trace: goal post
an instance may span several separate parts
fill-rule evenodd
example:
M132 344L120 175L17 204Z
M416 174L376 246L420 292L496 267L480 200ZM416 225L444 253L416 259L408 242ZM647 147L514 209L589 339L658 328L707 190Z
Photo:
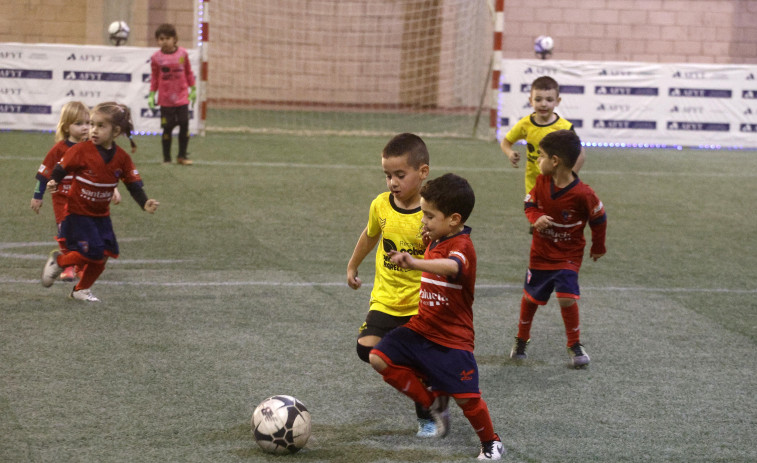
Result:
M488 85L492 55L491 41L493 24L490 0L265 0L252 2L228 0L210 3L213 18L203 27L206 33L210 30L210 47L206 46L208 67L205 94L207 101L206 130L231 132L368 135L385 136L407 131L432 136L489 138L489 129L476 121L490 109L482 94Z

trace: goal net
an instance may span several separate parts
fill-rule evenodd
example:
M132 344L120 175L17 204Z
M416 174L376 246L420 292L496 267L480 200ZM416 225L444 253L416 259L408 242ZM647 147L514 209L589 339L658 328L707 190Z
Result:
M210 37L208 43L207 130L306 134L389 135L407 131L432 136L468 137L489 135L486 95L491 57L492 18L488 0L255 0L227 0L209 3L208 21Z

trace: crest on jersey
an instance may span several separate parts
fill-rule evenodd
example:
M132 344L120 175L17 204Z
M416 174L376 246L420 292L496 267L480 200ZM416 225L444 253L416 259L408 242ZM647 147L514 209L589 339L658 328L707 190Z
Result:
M85 254L89 252L89 243L86 241L79 241L78 244L78 246L81 252Z

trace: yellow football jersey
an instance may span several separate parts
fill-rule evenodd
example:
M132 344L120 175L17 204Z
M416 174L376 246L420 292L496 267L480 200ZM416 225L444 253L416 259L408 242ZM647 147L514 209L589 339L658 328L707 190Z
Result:
M405 251L417 258L423 258L425 248L422 238L422 213L420 207L410 210L401 209L396 206L390 192L385 192L376 197L371 204L367 229L368 237L374 237L381 233L382 238L377 247L376 256L374 288L371 293L371 303L376 302L381 304L372 304L371 307L394 316L408 316L418 313L421 271L404 269L390 262L388 255L389 250Z
M557 118L553 123L545 125L538 124L534 121L533 114L524 117L515 124L505 136L508 141L513 144L519 140L524 139L527 147L525 170L525 193L528 194L535 185L536 178L541 172L536 161L538 157L537 149L542 138L549 133L562 129L573 130L573 124L555 113Z

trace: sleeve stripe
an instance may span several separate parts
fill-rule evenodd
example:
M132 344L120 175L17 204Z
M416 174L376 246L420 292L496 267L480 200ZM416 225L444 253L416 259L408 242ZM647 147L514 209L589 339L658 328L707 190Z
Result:
M422 276L421 281L426 283L450 288L454 289L458 289L461 290L463 285L459 285L446 282L423 277Z

